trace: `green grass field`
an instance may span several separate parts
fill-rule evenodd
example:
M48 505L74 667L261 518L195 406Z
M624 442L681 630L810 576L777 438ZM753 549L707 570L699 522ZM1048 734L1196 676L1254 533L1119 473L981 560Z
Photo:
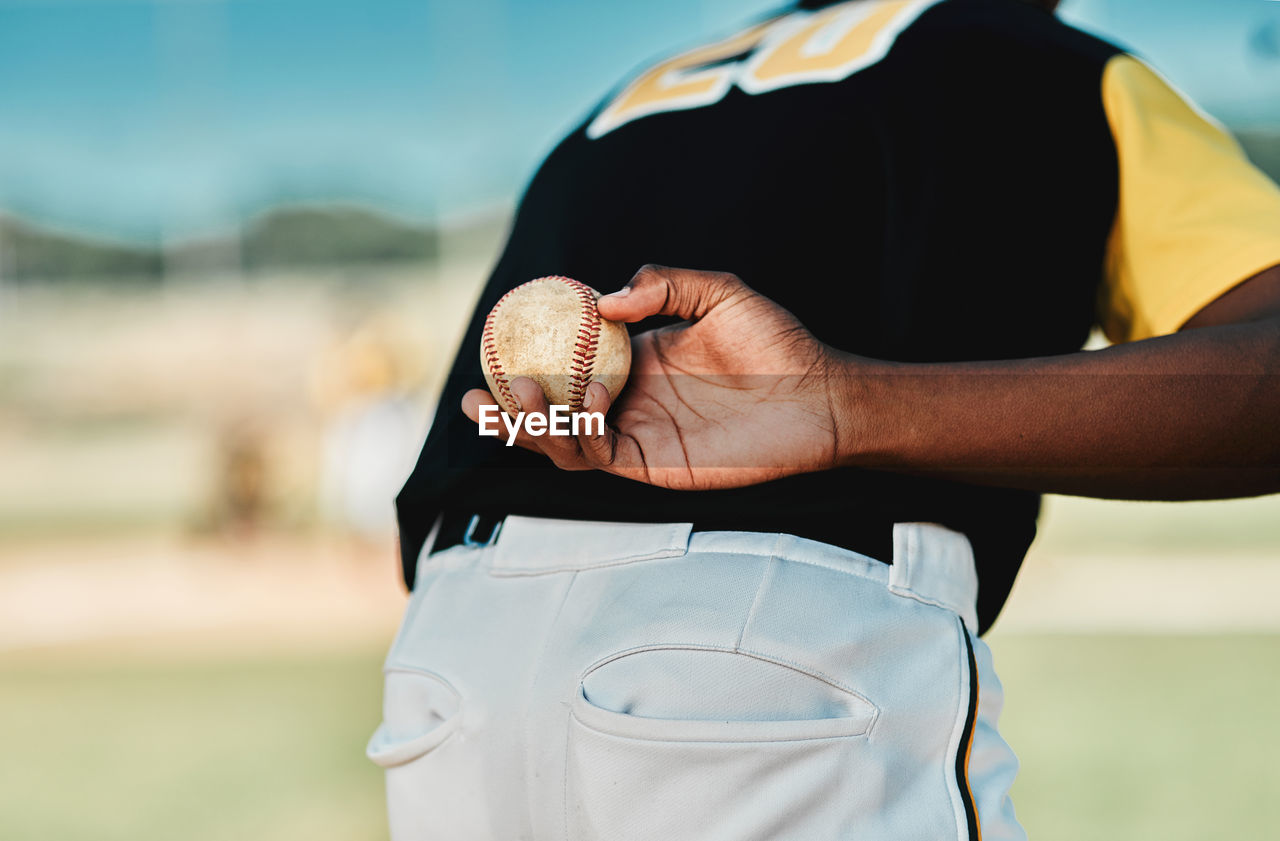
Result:
M1276 715L1280 678L1280 636L996 636L991 642L1006 691L1007 706L1001 729L1022 760L1022 772L1013 790L1013 800L1032 841L1087 839L1094 841L1184 841L1275 837L1280 820L1280 762L1280 721Z
M0 834L8 841L158 841L222 839L352 841L386 838L380 771L363 759L363 743L378 719L380 651L362 653L181 662L166 656L115 658L90 651L0 656ZM1033 841L1270 838L1280 820L1279 724L1274 713L1280 686L1280 637L997 636L992 641L1009 700L1002 728L1024 763L1013 797Z
M91 654L0 657L0 836L9 841L161 841L210 841L229 839L261 841L363 841L386 837L381 771L363 758L364 743L378 721L380 654L372 651L363 654L227 661L117 660Z

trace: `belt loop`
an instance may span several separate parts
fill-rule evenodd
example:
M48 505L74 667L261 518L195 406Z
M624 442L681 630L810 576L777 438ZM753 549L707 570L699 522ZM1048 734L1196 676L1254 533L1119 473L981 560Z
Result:
M497 519L489 529L489 537L484 541L475 540L473 536L482 519L482 515L476 514L471 517L463 538L463 544L469 547L484 547L491 546L496 542L503 523L501 518Z
M894 557L889 572L889 589L896 594L949 609L960 615L971 632L977 633L976 604L978 581L972 547L965 535L932 523L899 523L894 526Z

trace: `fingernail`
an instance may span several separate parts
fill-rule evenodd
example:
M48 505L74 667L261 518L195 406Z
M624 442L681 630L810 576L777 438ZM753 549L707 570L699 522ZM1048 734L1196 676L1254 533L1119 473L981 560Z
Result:
M594 400L594 393L592 389L588 388L584 395L582 406L585 409L589 409Z
M631 286L626 286L619 290L602 297L615 297L619 298L624 297L630 294L631 290Z

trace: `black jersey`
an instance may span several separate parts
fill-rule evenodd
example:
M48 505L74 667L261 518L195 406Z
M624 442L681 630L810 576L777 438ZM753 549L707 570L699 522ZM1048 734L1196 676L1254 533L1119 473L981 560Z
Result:
M397 500L405 576L411 585L414 565L434 518L444 510L619 521L692 522L699 528L788 532L841 545L840 533L856 524L930 521L963 531L973 543L980 577L979 614L983 630L994 621L1034 535L1040 497L1033 493L857 469L837 469L728 491L668 491L600 473L558 471L544 458L481 436L457 407L464 391L484 384L477 352L484 316L503 293L535 276L568 275L606 292L616 290L644 263L732 272L795 314L819 339L846 352L902 362L997 360L1078 351L1101 315L1117 340L1171 331L1217 293L1280 258L1274 238L1234 263L1160 294L1161 261L1179 259L1150 243L1137 203L1128 218L1120 207L1125 143L1140 149L1157 130L1141 120L1144 85L1159 100L1164 83L1115 47L1064 25L1050 13L1020 0L854 0L838 4L806 3L717 42L670 57L625 83L547 157L523 196L508 242L472 317L417 466ZM1209 138L1216 129L1173 93L1175 120Z

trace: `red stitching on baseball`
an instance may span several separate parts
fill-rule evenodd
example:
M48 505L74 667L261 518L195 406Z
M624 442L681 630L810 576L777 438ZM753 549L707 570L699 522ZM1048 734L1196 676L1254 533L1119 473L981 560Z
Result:
M504 294L495 304L486 319L482 334L482 349L486 364L499 392L498 398L506 405L502 408L517 412L518 403L510 389L508 380L499 359L494 336L494 318L504 301L517 290L528 284L526 283L516 287Z
M567 278L556 278L567 282L582 303L578 336L571 364L571 377L569 386L570 410L575 411L581 409L586 390L590 383L596 355L601 326L594 293L589 287L575 280Z
M579 327L570 364L569 405L571 411L581 410L586 390L590 383L596 356L601 326L594 293L589 287L574 279L562 276L547 276L531 280L510 290L497 301L486 319L482 334L482 347L485 363L497 386L499 399L508 405L504 407L515 412L517 404L500 361L494 334L494 318L506 299L525 286L546 281L559 281L567 284L582 305Z

